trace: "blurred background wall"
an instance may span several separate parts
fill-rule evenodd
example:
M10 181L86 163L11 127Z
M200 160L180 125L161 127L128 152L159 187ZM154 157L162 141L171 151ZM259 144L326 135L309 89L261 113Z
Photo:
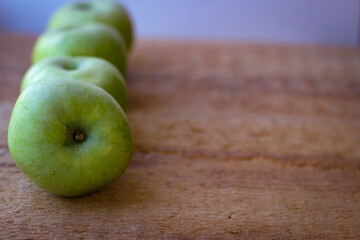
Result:
M202 39L219 40L293 43L350 45L359 46L360 40L360 0L232 0L123 0L122 2L130 12L136 26L137 37L158 38ZM56 8L69 1L63 0L0 0L0 31L4 32L39 33L45 29L47 21Z

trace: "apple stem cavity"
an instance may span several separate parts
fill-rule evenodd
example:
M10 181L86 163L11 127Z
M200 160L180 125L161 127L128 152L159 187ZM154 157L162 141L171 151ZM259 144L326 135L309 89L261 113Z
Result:
M78 142L82 142L85 138L85 136L83 132L79 131L75 131L73 136L74 140Z
M60 63L58 66L62 69L68 71L76 70L77 68L76 64L75 64L71 62L68 62L64 63Z
M75 5L76 8L80 10L85 10L89 9L89 4L87 3L79 3Z

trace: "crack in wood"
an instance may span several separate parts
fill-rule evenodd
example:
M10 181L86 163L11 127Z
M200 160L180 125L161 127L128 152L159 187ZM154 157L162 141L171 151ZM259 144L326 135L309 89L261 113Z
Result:
M341 84L337 82L330 82L331 86L326 89L321 86L314 87L314 86L301 89L283 83L286 78L263 76L230 76L225 78L229 81L224 81L224 76L214 76L204 75L196 76L186 73L176 74L176 75L169 73L154 73L144 71L146 72L140 72L132 73L129 83L130 86L135 86L137 82L132 82L131 79L147 79L156 82L162 82L165 77L168 82L172 82L174 84L180 84L178 79L187 79L188 83L192 86L191 91L198 92L200 88L204 92L204 82L207 82L207 89L210 90L213 88L220 92L234 93L234 88L236 94L254 92L263 92L277 94L287 95L312 96L332 98L338 98L350 100L359 99L359 93L360 85L355 77L347 80L347 84ZM313 85L319 84L316 78L309 78ZM242 82L235 80L240 77L244 80ZM185 86L187 85L181 80L181 86ZM219 78L221 78L222 82L219 82ZM275 81L280 84L275 85ZM197 79L197 81L191 80L193 79Z
M142 148L136 145L136 150L140 153L151 153L175 155L190 158L200 158L226 160L253 161L254 159L259 159L282 165L284 167L300 167L304 168L308 167L326 171L345 171L360 174L360 159L352 158L345 158L334 156L310 156L288 155L263 154L255 153L226 152L222 151L221 152L208 150L183 150L175 148ZM349 164L344 164L345 161Z
M16 167L15 163L1 162L0 161L0 165L1 169L3 167L10 167L8 168L12 167Z

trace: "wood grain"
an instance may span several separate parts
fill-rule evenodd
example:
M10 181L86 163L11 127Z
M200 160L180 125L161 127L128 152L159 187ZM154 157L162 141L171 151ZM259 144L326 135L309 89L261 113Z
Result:
M181 42L158 40L140 40L132 53L128 82L130 102L128 114L135 141L135 153L127 172L114 183L88 196L80 198L61 198L43 191L28 180L14 164L8 151L6 136L8 123L22 76L30 64L29 60L35 37L1 34L0 42L0 239L230 239L360 239L360 50L355 48L308 46L288 46L230 43Z

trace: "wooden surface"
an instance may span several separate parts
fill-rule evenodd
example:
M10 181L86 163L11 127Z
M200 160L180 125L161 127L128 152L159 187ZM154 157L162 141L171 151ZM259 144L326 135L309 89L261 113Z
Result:
M360 50L328 47L259 45L227 43L189 43L145 40L138 42L132 56L128 82L130 101L128 112L135 143L135 152L131 163L125 174L114 183L97 192L81 198L61 198L41 190L27 179L14 164L8 151L6 136L8 123L13 105L16 100L22 75L29 66L30 53L35 38L30 36L0 35L0 239L133 239L305 239L360 239Z

